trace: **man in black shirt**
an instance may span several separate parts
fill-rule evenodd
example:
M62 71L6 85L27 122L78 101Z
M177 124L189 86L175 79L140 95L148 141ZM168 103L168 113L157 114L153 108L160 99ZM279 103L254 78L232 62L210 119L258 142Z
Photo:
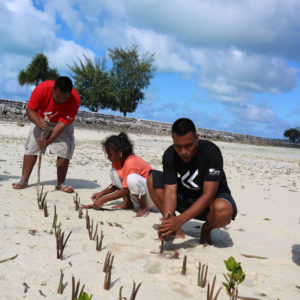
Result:
M235 217L237 213L237 209L228 186L225 173L223 169L223 158L220 150L214 143L204 140L199 140L194 123L190 119L182 118L174 122L172 130L173 145L166 150L163 156L163 172L152 170L148 178L147 183L151 197L163 215L163 219L158 231L161 240L165 240L170 235L175 234L175 237L185 237L181 226L188 221L193 218L205 221L201 230L200 243L205 245L210 244L210 232L215 228L223 227L230 223ZM178 217L175 214L175 209L181 213Z

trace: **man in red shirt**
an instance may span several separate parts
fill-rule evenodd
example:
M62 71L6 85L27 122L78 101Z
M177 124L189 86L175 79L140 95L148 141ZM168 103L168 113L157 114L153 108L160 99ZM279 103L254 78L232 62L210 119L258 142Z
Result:
M26 113L30 121L32 122L30 130L25 146L25 152L23 162L22 177L20 181L12 184L13 188L18 189L27 188L29 178L36 161L40 148L44 154L48 145L51 153L57 155L57 189L66 192L70 193L74 191L74 187L65 185L65 180L69 165L69 161L72 157L74 150L74 131L73 122L80 106L80 98L78 93L73 87L72 81L68 77L62 76L53 81L45 81L38 85L33 92L28 103ZM41 133L43 129L45 138L41 139Z

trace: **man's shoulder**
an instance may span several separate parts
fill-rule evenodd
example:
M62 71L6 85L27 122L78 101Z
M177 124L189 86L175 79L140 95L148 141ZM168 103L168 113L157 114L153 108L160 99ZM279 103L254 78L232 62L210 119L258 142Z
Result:
M52 80L47 80L45 81L44 81L39 84L38 84L37 88L51 88L51 90L54 86L54 83L56 83Z
M208 140L199 140L198 143L199 149L206 150L211 150L216 149L214 150L219 150L219 147L214 143Z
M71 95L78 105L80 105L80 101L81 102L79 93L77 92L75 88L73 88L71 92Z

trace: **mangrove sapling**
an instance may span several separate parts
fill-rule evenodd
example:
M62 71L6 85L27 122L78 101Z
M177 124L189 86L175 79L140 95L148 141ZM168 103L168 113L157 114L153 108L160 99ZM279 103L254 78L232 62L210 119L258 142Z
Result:
M88 214L88 210L86 210L86 218L85 216L86 220L86 229L88 230L90 227L90 218Z
M65 241L64 240L64 232L61 232L61 222L58 227L58 229L55 229L56 243L57 255L57 259L63 259L63 252L65 248L67 242L72 232L71 230L67 237Z
M111 261L109 258L108 262L109 264L107 268L106 267L106 272L104 282L104 289L108 290L110 289L111 281L111 273L114 257L113 255Z
M87 293L83 292L79 297L80 298L76 298L76 300L91 300L93 296L94 295L90 295L90 297Z
M186 275L186 269L187 255L185 255L183 259L183 263L181 271L181 275Z
M231 256L225 261L224 262L226 267L229 272L230 273L224 274L223 274L227 282L223 282L223 283L230 298L230 300L234 300L238 299L238 285L243 282L245 278L245 274L243 270L242 269L241 264L240 262L236 262L234 258Z
M75 206L75 211L78 211L80 207L80 197L79 199L78 194L77 191L74 197L73 195L73 199Z
M142 283L141 281L137 286L136 288L136 284L134 280L133 281L133 287L132 292L130 298L130 300L135 300L135 298L140 287ZM122 296L123 285L122 287L121 285L119 292L119 300L125 300L123 299L127 300L127 298Z
M198 280L197 282L198 286L202 287L203 289L205 286L207 281L206 278L207 280L208 265L203 264L201 268L201 262L199 262L198 273ZM205 274L204 272L205 269Z
M88 228L88 232L90 240L92 240L93 228L93 219L89 227Z
M45 202L46 198L48 192L46 192L43 196L43 188L44 188L42 185L41 191L38 195L38 200L37 198L38 204L39 209L44 209Z
M111 263L112 265L112 262L114 258L114 256L111 256L111 252L109 251L108 250L106 257L103 268L103 272L105 272L106 273L108 268Z
M76 288L75 285L75 279L73 275L72 276L72 298L70 299L75 300L83 293L85 285L83 285L81 289L79 294L78 294L80 286L80 281L79 279L76 285Z
M55 229L57 224L57 218L56 209L56 205L54 205L54 215L53 219L52 228Z
M47 202L45 200L44 207L44 217L48 217L49 215L47 206Z
M60 277L58 289L58 294L63 294L63 288L64 290L63 284L63 280L64 274L62 270L60 270Z
M81 219L83 215L83 213L82 208L79 208L78 218L80 218Z
M96 249L97 251L101 251L102 247L102 242L104 237L102 229L101 231L100 242L98 236L98 235L97 233L96 244Z
M219 288L214 298L213 298L215 283L216 279L216 275L215 274L213 281L213 283L211 289L210 288L210 283L208 283L207 294L207 300L217 300L217 298L222 288L222 287Z

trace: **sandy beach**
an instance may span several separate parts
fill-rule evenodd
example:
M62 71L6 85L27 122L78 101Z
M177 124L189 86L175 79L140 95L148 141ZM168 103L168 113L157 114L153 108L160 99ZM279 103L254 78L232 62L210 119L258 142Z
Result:
M158 255L160 245L155 228L160 222L160 213L152 212L146 217L136 218L133 210L88 211L90 218L98 229L99 236L102 229L104 235L102 251L96 251L96 242L89 239L85 218L79 219L73 200L74 195L53 190L56 183L56 158L48 153L42 158L41 183L47 193L48 217L44 217L43 211L38 208L36 191L37 167L33 170L28 189L14 190L10 185L20 178L21 173L25 139L29 128L29 123L22 127L13 122L0 121L0 191L1 199L0 228L1 234L0 261L18 255L15 259L0 263L0 299L71 299L72 287L72 275L85 287L85 291L95 299L119 299L119 290L123 285L123 297L130 298L133 282L142 283L135 299L153 300L206 299L207 288L197 286L198 263L208 264L208 281L211 282L216 274L216 288L221 287L226 269L223 261L232 256L240 263L247 277L239 288L239 295L260 299L300 300L300 149L215 142L223 152L225 170L230 188L238 206L237 219L225 228L212 231L212 245L205 248L198 243L202 222L191 220L183 226L186 237L165 244L165 256ZM76 148L70 165L66 183L74 186L82 204L90 204L90 195L111 184L108 175L110 165L101 148L101 140L116 132L75 128ZM161 158L164 151L172 142L171 137L128 133L134 144L135 153L143 158L155 169L162 169ZM62 260L56 258L56 241L52 226L55 204L58 218L65 235L72 233L67 243ZM105 274L102 270L108 250L114 255L110 291L103 288ZM62 295L57 293L61 269L64 274L64 290ZM187 275L180 275L183 259L187 254ZM218 299L229 299L223 286ZM108 209L121 201L113 201L104 206ZM176 251L179 259L169 259Z

